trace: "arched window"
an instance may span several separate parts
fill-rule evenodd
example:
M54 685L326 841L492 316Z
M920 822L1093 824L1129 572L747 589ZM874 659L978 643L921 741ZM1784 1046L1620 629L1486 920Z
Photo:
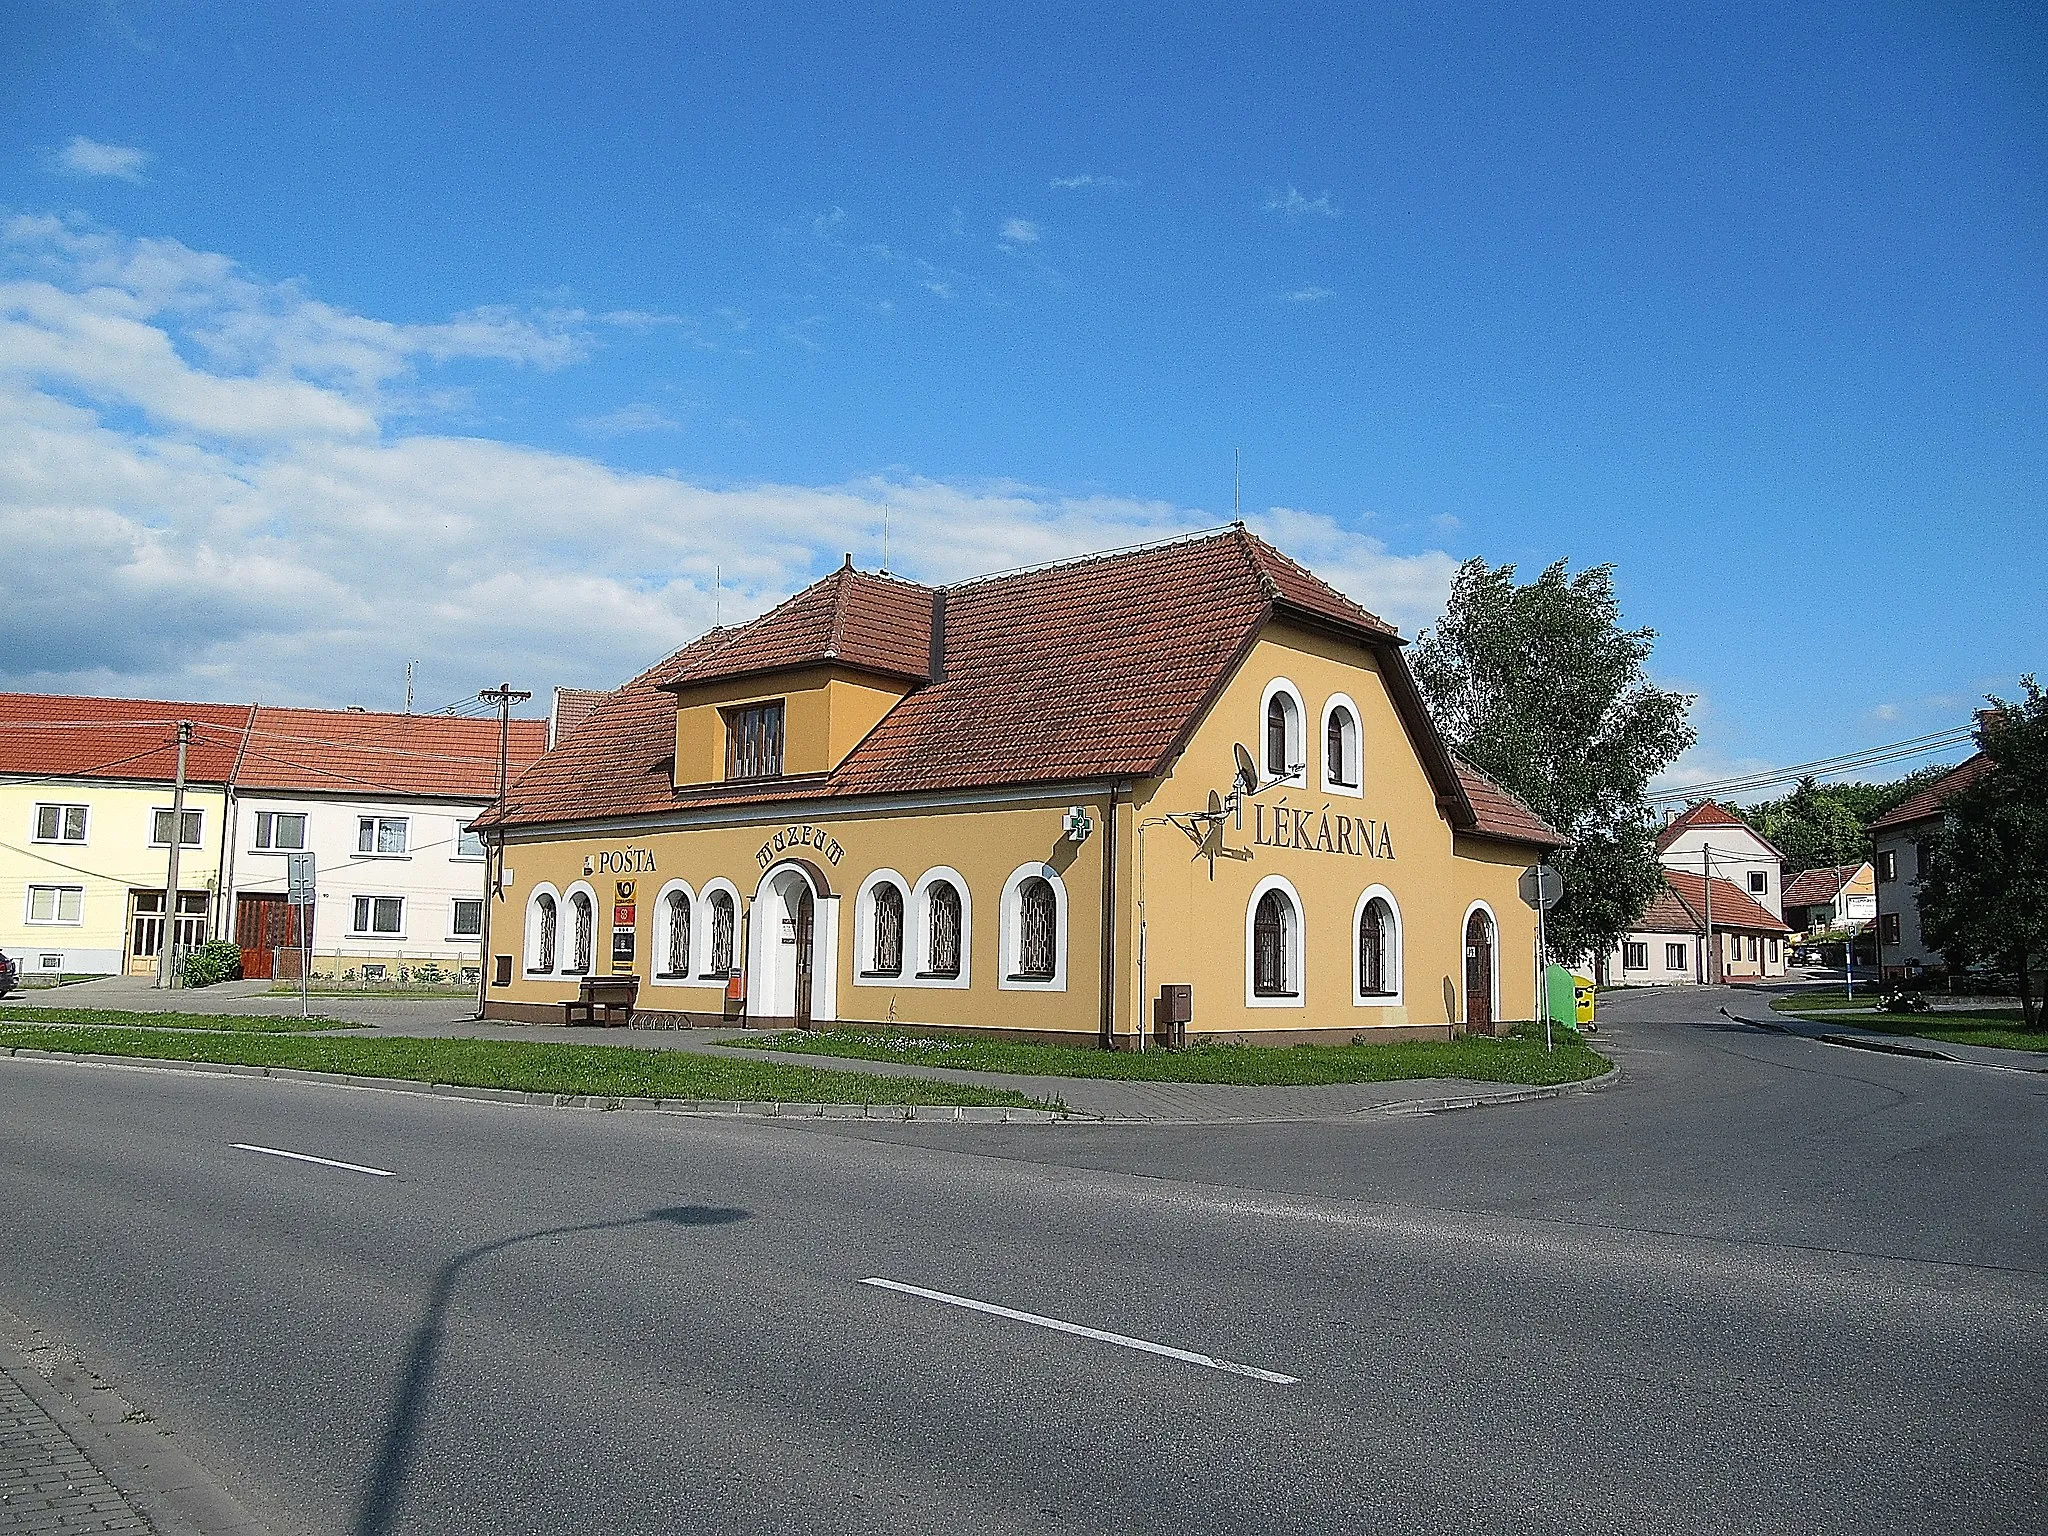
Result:
M903 962L904 916L903 890L892 882L884 882L874 889L872 925L873 941L872 970L875 975L896 976L901 974Z
M1274 778L1285 778L1290 771L1288 701L1283 695L1276 695L1268 702L1266 726L1267 752L1267 772Z
M536 893L529 919L529 940L528 971L535 973L552 973L556 967L558 912L556 901L549 893Z
M1292 947L1292 928L1296 919L1292 904L1284 892L1270 889L1258 901L1253 924L1253 977L1255 994L1267 997L1293 996L1298 989L1289 973Z
M1057 944L1057 903L1051 884L1041 876L1031 876L1018 887L1018 948L1017 979L1044 980L1055 976Z
M681 977L688 975L690 959L690 928L691 912L689 895L683 890L673 890L667 894L665 917L667 928L663 968L660 974L666 977Z
M712 890L707 897L711 924L707 971L712 977L729 976L733 970L735 911L733 900L728 892Z
M950 881L940 880L933 883L927 896L929 916L929 974L935 977L951 979L959 976L961 969L962 909L959 891Z
M570 899L573 917L573 960L568 969L571 974L586 974L591 970L594 936L594 913L590 897L582 892L575 892Z
M1327 776L1333 784L1346 787L1356 786L1359 782L1359 771L1356 722L1348 709L1340 706L1331 710L1327 728Z
M1385 900L1377 897L1367 902L1360 916L1358 928L1359 960L1359 994L1366 996L1386 996L1395 992L1393 946L1395 933L1391 910Z
M1267 777L1272 780L1306 782L1305 766L1313 755L1307 744L1302 697L1295 685L1287 678L1276 678L1267 683L1261 698L1261 727L1264 733L1262 759Z

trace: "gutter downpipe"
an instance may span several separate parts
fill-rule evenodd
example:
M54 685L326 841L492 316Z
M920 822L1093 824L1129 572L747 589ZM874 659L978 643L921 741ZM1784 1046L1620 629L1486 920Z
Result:
M1116 875L1118 785L1112 784L1106 794L1104 839L1102 855L1102 933L1101 937L1099 1046L1106 1050L1115 1049L1115 937L1117 916ZM1140 915L1140 964L1142 981L1143 947L1142 905ZM1142 863L1140 888L1142 901Z

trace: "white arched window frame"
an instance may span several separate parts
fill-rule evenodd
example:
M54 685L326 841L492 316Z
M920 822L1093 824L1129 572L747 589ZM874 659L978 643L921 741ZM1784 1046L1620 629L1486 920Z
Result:
M701 958L705 951L706 915L702 899L686 880L671 879L661 887L654 905L653 950L648 968L653 985L704 987L719 984L701 975ZM688 903L688 922L683 973L675 974L670 971L671 937L674 920L672 898L679 895Z
M1257 720L1258 727L1256 756L1264 781L1273 781L1307 787L1309 757L1305 737L1307 717L1302 692L1286 677L1277 677L1269 682L1262 691ZM1285 717L1285 765L1296 770L1283 776L1275 772L1270 741L1270 723L1275 700L1280 701Z
M599 962L597 930L599 907L595 891L589 883L579 880L563 892L557 946L557 974L567 979L596 973ZM587 913L587 951L584 965L578 969L579 922L583 921L583 913ZM579 913L579 898L586 906Z
M529 894L525 907L524 970L530 976L552 976L560 962L561 950L563 904L562 897L550 883L540 883ZM543 902L550 904L554 914L553 955L544 954L544 931Z
M923 873L915 884L908 904L904 984L966 990L971 984L973 925L971 892L963 875L949 866L937 866ZM956 977L931 975L931 892L940 880L952 884L960 900L959 971Z
M1051 865L1029 862L1013 871L1004 885L999 913L1000 990L1062 992L1067 989L1068 894L1060 875ZM1047 976L1022 976L1024 954L1023 893L1027 880L1041 879L1050 887L1053 904L1051 975Z
M1364 1007L1398 1007L1404 1003L1404 959L1400 910L1392 893L1382 885L1372 885L1363 892L1353 909L1351 945L1352 993L1354 1005ZM1386 992L1365 993L1360 937L1368 906L1376 900L1384 902L1386 913L1382 967L1388 985Z
M1307 988L1305 970L1305 909L1298 892L1284 876L1268 875L1254 887L1246 906L1244 922L1244 984L1245 1006L1253 1008L1302 1008L1306 1006ZM1263 995L1256 989L1255 926L1260 902L1270 891L1282 894L1291 907L1290 918L1283 927L1283 973L1290 985L1292 995Z
M1363 798L1362 747L1362 731L1358 706L1348 695L1338 692L1325 701L1316 740L1317 757L1321 765L1321 786L1324 793ZM1339 722L1342 735L1343 760L1341 776L1332 774L1331 741L1333 721Z
M855 946L852 976L855 985L896 987L916 983L914 968L914 947L911 930L915 919L910 883L895 869L884 868L875 871L864 880L856 893L855 910ZM877 901L882 887L893 887L902 903L903 931L898 970L889 974L876 971Z
M727 971L723 968L713 971L714 947L721 925L718 897L730 903L730 954L725 958L728 966L736 970L743 965L742 914L744 910L739 892L729 880L718 878L706 882L700 892L699 912L693 915L692 947L695 952L693 970L699 982L723 985Z
M1460 921L1457 933L1458 974L1460 1007L1458 1017L1460 1024L1466 1016L1465 1010L1467 969L1465 956L1466 938L1472 914L1484 911L1491 929L1490 1017L1497 1027L1502 1020L1500 986L1503 939L1501 926L1490 904L1479 899L1469 905Z

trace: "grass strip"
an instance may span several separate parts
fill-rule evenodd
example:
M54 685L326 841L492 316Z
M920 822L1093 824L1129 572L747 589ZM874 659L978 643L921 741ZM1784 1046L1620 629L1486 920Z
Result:
M48 1008L24 1006L0 1006L0 1020L53 1025L213 1031L263 1034L362 1028L357 1022L315 1016L311 1017L110 1010L82 1008Z
M1058 1108L1013 1091L972 1088L921 1079L884 1077L771 1062L716 1058L675 1051L511 1041L400 1037L296 1037L273 1034L179 1034L153 1029L42 1027L0 1022L0 1047L298 1069L436 1084L606 1097L807 1103Z
M1445 1041L1286 1046L1198 1044L1182 1051L1127 1052L1019 1041L914 1035L888 1030L845 1028L813 1033L789 1032L723 1042L744 1048L1040 1076L1267 1086L1336 1084L1428 1078L1449 1078L1543 1086L1583 1081L1606 1072L1612 1063L1588 1046L1575 1030L1559 1027L1554 1051L1544 1052L1541 1025L1524 1025L1508 1038L1466 1037Z
M1849 1025L1870 1031L1959 1044L2048 1053L2048 1030L2025 1031L2023 1013L2015 1008L1916 1014L1895 1014L1883 1012L1805 1011L1779 1010L1812 1023L1827 1025Z

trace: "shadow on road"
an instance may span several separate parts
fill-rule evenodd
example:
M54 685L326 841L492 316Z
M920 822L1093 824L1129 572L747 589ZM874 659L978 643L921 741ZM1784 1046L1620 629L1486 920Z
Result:
M438 1274L426 1308L413 1335L397 1393L393 1401L375 1465L352 1531L353 1536L384 1536L392 1527L408 1472L417 1427L429 1397L440 1350L445 1314L465 1266L525 1242L664 1224L685 1228L726 1225L750 1218L752 1211L724 1207L680 1206L652 1210L636 1217L546 1229L505 1237L464 1250L447 1261Z

